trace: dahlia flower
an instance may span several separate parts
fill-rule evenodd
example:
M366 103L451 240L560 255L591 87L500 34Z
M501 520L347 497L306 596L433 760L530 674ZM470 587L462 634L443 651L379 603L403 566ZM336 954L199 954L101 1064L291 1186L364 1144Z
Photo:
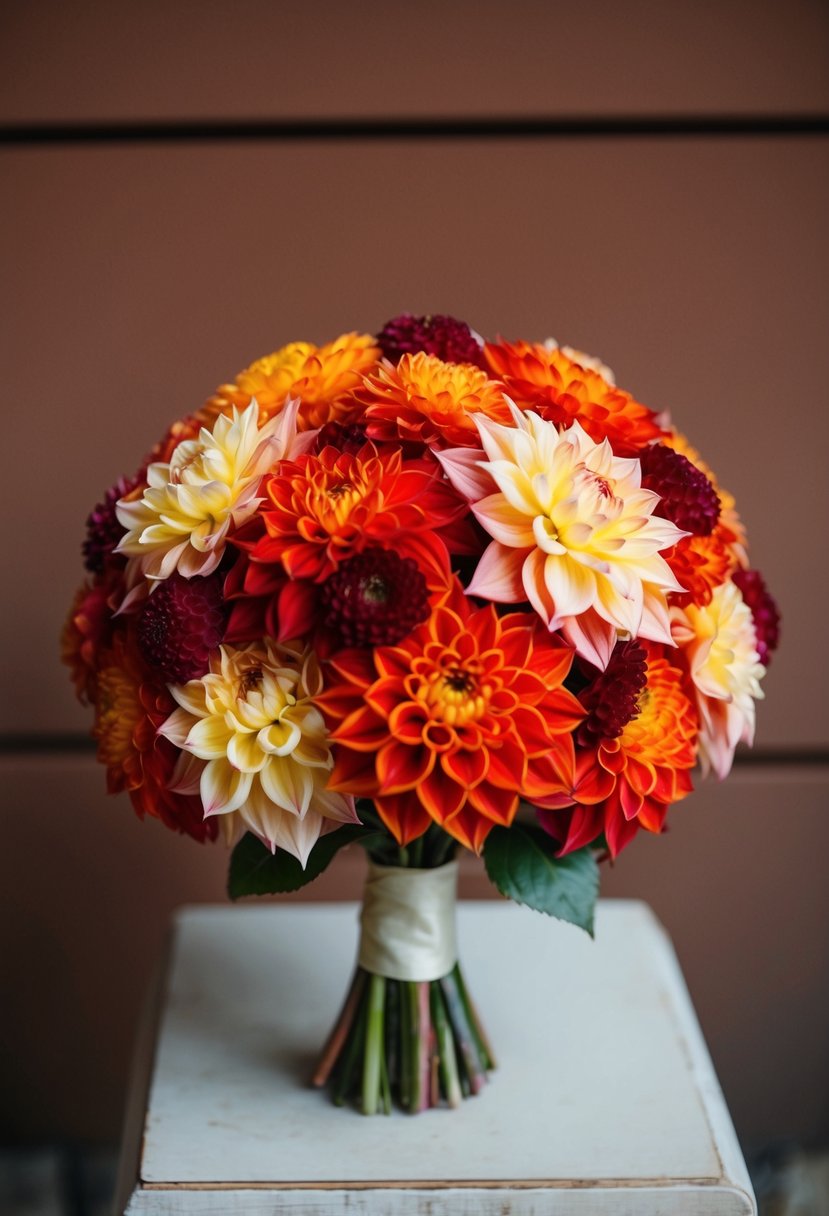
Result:
M369 442L355 455L326 448L317 456L307 454L294 461L283 461L262 485L266 499L261 513L267 535L251 549L251 556L259 563L280 562L290 579L307 579L322 582L342 563L371 545L384 544L405 553L410 541L427 532L440 547L439 531L464 513L464 505L440 476L438 466L421 461L403 462L400 449L381 453Z
M466 847L479 852L492 826L511 824L522 797L531 800L554 791L569 794L573 780L573 730L584 715L576 698L563 687L573 654L541 629L532 614L518 613L499 618L491 604L475 611L457 583L444 603L395 646L343 651L331 657L325 691L317 700L332 722L335 764L328 787L372 799L383 822L402 846L416 839L434 822Z
M581 367L597 373L608 385L615 388L616 380L613 370L598 357L568 345L561 345L553 338L547 338L543 344L545 349L549 351L558 351L573 363L577 364Z
M327 788L333 761L324 719L314 700L323 687L319 666L314 651L296 644L281 645L268 639L239 649L222 645L212 660L210 672L200 679L169 688L178 706L158 732L180 749L206 763L200 768L199 787L205 817L235 814L235 822L256 834L273 850L280 846L305 865L311 849L330 822L357 822L352 799Z
M605 378L594 368L568 356L565 349L520 341L516 343L486 343L484 353L491 375L502 381L511 398L521 407L529 408L558 426L565 426L577 419L589 436L598 442L606 438L618 456L631 456L663 433L656 414Z
M170 788L179 757L178 750L157 731L175 706L166 687L146 669L130 644L119 637L111 650L100 655L96 686L96 714L93 735L98 743L98 760L106 766L108 793L127 792L138 816L159 818L168 827L203 841L217 837L216 824L205 821L199 801L184 791L175 791Z
M751 610L755 628L757 648L760 661L767 669L771 661L772 655L779 645L780 633L780 613L774 597L770 593L760 572L754 569L742 569L734 571L733 580L739 588L744 600Z
M349 394L360 385L362 375L375 365L382 353L371 335L350 332L320 347L307 342L293 342L256 361L237 376L233 384L222 385L203 409L207 416L230 412L232 406L242 409L255 399L259 405L262 418L269 418L280 412L292 397L301 401L297 422L298 430L303 431L316 428L350 414Z
M113 582L104 577L99 577L77 590L61 633L61 660L69 668L78 699L85 704L94 702L98 669L101 652L110 645L112 630L111 608L109 602L113 589Z
M672 644L666 594L682 590L661 554L684 535L674 524L652 513L658 509L658 495L641 488L639 460L615 457L608 442L594 443L577 422L560 433L537 415L512 408L513 426L507 427L479 417L476 421L487 460L467 448L437 454L454 487L470 500L473 513L492 540L478 564L468 593L505 604L528 600L551 631L560 630L581 655L600 669L606 667L619 632Z
M629 652L617 650L619 669L614 671L615 661L582 699L592 702L594 711L579 730L573 796L576 805L566 807L555 796L536 799L540 824L560 843L559 855L581 848L603 836L610 854L615 857L641 829L661 833L669 806L692 793L690 771L694 765L697 724L696 710L683 689L683 673L670 664L659 646L649 645ZM618 699L627 714L630 685L639 685L634 712L619 730L616 715L596 715L596 702ZM644 681L639 676L636 650L647 660Z
M730 772L736 745L740 742L753 743L755 722L755 700L764 697L759 681L766 671L759 658L755 628L751 610L745 602L738 586L731 580L715 588L709 604L672 608L672 624L673 634L688 668L695 692L700 721L699 754L704 774L712 769L721 780Z
M368 437L376 440L413 442L427 444L480 446L474 419L479 414L509 424L510 417L503 386L479 367L471 364L445 362L430 353L404 354L397 365L386 364L365 378L364 388L355 395L365 410Z
M279 417L257 427L258 407L254 401L240 414L234 407L231 418L218 417L212 432L202 429L197 439L182 441L175 449L169 463L152 463L147 470L148 487L139 501L120 500L116 509L119 523L128 530L115 551L131 558L134 574L136 570L151 580L167 579L176 569L185 577L210 574L220 562L230 528L237 527L255 511L261 499L256 496L263 473L282 457L300 452L314 440L312 435L296 437L297 401L292 401Z
M398 363L403 355L424 352L446 362L483 365L483 343L479 336L473 333L467 324L450 316L439 314L420 316L402 314L388 322L379 333L377 341L384 357L392 363Z

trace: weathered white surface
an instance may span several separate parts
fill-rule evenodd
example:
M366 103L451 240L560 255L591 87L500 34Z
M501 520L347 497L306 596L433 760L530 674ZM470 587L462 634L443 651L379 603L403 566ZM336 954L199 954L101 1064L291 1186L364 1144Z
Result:
M468 903L459 905L460 954L469 986L484 1016L501 1065L486 1090L459 1110L369 1118L335 1107L305 1083L343 994L352 967L357 939L357 905L275 906L189 909L178 917L139 1170L130 1213L312 1212L468 1213L506 1210L512 1213L752 1213L755 1209L742 1158L670 945L651 913L642 903L601 903L595 943L577 930L508 903Z

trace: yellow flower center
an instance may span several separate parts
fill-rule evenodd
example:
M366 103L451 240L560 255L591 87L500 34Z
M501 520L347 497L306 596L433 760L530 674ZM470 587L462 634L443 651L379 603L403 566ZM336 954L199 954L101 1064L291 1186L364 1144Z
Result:
M476 672L455 665L447 668L438 668L428 674L418 691L417 696L429 709L431 717L450 726L459 726L471 721L478 720L485 714L491 690L480 682Z

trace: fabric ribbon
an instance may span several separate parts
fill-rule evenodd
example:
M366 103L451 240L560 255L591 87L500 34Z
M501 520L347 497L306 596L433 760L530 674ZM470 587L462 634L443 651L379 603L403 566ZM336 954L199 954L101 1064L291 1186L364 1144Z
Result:
M415 981L429 981L441 978L451 971L457 960L455 910L458 862L453 861L432 869L383 866L370 862L360 917L362 931L357 964L371 973L393 979Z

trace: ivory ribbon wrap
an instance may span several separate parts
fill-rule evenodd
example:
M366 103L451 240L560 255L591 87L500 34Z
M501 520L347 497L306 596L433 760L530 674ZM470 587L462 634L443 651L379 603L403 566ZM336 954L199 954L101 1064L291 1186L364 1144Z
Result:
M457 960L455 910L458 863L454 861L433 869L418 869L370 864L361 914L361 936L357 964L371 973L393 979L415 981L430 981L448 975Z

